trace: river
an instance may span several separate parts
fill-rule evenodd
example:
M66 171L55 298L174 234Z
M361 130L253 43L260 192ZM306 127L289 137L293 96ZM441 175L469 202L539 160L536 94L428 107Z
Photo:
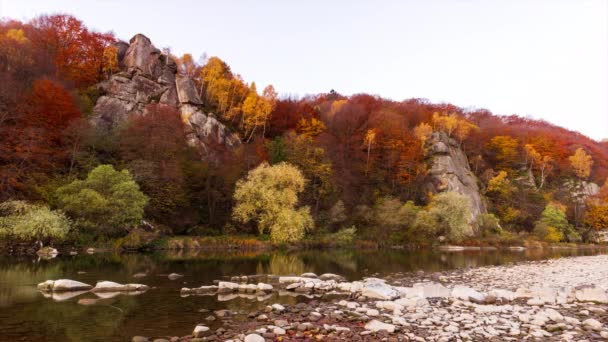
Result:
M217 296L200 296L180 297L181 287L195 287L212 284L214 280L224 280L232 276L257 274L296 275L306 272L340 274L350 281L369 276L379 277L418 271L433 272L454 269L578 255L590 255L607 252L603 250L589 250L560 249L555 250L493 251L465 251L459 252L384 250L363 251L351 250L310 250L293 252L231 253L210 254L198 253L108 254L62 256L49 260L42 260L32 257L14 257L0 256L0 341L129 341L134 335L155 336L183 336L189 334L197 323L205 323L212 326L221 322L206 322L205 318L211 314L205 310L227 309L245 312L274 303L294 304L307 298L273 295L262 302L254 298L237 298L220 301ZM94 285L98 280L108 280L123 283L143 283L153 288L138 296L122 295L101 299L89 292L69 299L60 301L45 297L37 291L36 284L45 280L61 278L73 279ZM183 274L182 278L171 280L167 277L171 273ZM143 272L148 275L139 279L132 276ZM239 319L248 319L244 313Z

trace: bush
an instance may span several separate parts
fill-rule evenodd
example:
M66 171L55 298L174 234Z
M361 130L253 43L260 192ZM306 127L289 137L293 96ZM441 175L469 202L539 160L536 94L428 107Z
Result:
M308 207L295 208L298 201L298 196L304 189L306 181L302 173L297 167L284 162L271 166L265 162L249 172L246 178L237 182L234 197L236 204L233 211L233 217L236 221L244 223L253 222L257 225L260 234L270 233L271 240L275 243L283 243L297 241L303 238L306 231L312 228L314 224Z
M139 189L139 187L127 170L117 171L110 165L101 165L92 170L85 180L77 180L58 189L56 193L59 207L69 215L74 218L78 226L86 230L94 231L111 236L126 232L127 228L137 225L141 222L148 199Z
M23 201L8 201L0 204L0 237L10 239L28 242L40 241L47 244L53 241L61 241L66 238L71 226L70 220L60 211L52 211L47 206L29 204Z

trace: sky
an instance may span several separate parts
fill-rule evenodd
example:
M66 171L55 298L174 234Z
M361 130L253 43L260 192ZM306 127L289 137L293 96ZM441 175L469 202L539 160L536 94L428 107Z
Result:
M143 1L109 0L82 1L60 0L0 0L0 17L27 20L40 14L69 13L84 21L90 27L100 31L113 31L119 38L127 40L137 33L144 33L159 48L170 47L175 54L190 53L196 58L204 53L222 58L248 82L255 81L259 89L271 83L280 94L301 96L335 90L344 95L366 92L399 101L411 98L425 98L433 102L448 102L467 109L484 108L501 115L515 114L544 120L582 133L598 140L608 137L608 0L373 0L227 1L147 0Z

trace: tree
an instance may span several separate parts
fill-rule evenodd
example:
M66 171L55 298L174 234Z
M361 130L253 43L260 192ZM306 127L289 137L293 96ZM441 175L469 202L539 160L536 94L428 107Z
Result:
M141 191L127 170L117 171L110 165L100 165L91 171L85 180L76 180L69 184L57 189L56 193L59 207L74 219L77 225L84 229L109 235L116 235L122 233L127 229L140 223L142 219L145 207L148 202L148 198Z
M433 196L428 206L417 215L415 226L422 231L431 229L442 235L446 236L448 240L455 242L460 241L472 234L472 229L470 223L472 217L470 199L464 195L459 194L455 192L443 192Z
M535 235L544 240L550 242L558 242L564 239L568 241L576 241L578 237L567 220L565 210L567 209L562 205L555 202L551 202L546 206L541 215L541 218L536 223L534 230Z
M487 149L492 153L492 156L500 170L507 170L511 169L517 160L518 154L518 150L519 142L514 138L510 136L501 136L494 136L487 145Z
M571 166L576 176L582 180L587 179L591 172L591 168L594 162L591 156L586 153L582 148L578 148L573 155L568 158L571 164Z
M118 59L118 50L116 46L112 45L108 45L103 52L103 64L102 69L108 79L113 74L119 70Z
M234 196L235 204L233 211L233 217L236 221L244 223L254 222L261 234L269 232L272 241L276 243L283 243L297 241L303 238L306 231L313 227L313 222L307 206L296 209L299 194L305 189L306 181L301 171L296 167L287 163L282 163L271 166L266 163L262 163L247 174L246 178L238 181L236 187Z
M432 127L428 124L423 122L414 128L414 134L420 141L423 148L425 144L428 139L431 135L433 131Z
M532 170L536 168L540 173L540 181L539 190L543 188L548 173L553 169L551 164L552 160L551 156L547 155L542 156L535 148L532 144L526 144L524 147L527 157L530 169Z

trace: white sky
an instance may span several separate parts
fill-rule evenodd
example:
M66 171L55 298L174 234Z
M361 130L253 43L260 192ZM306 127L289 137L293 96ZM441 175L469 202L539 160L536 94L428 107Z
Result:
M339 1L304 0L298 1L185 1L172 0L156 1L97 0L92 1L45 0L0 0L0 17L26 20L43 13L71 13L91 27L103 31L114 31L119 38L126 40L140 32L150 37L157 47L171 47L174 53L190 52L196 57L204 53L219 56L247 81L257 81L259 89L270 83L282 94L304 95L335 90L343 94L366 92L397 100L415 97L426 98L434 102L449 102L462 107L486 108L497 114L515 114L540 118L599 139L608 138L608 0L511 0Z

